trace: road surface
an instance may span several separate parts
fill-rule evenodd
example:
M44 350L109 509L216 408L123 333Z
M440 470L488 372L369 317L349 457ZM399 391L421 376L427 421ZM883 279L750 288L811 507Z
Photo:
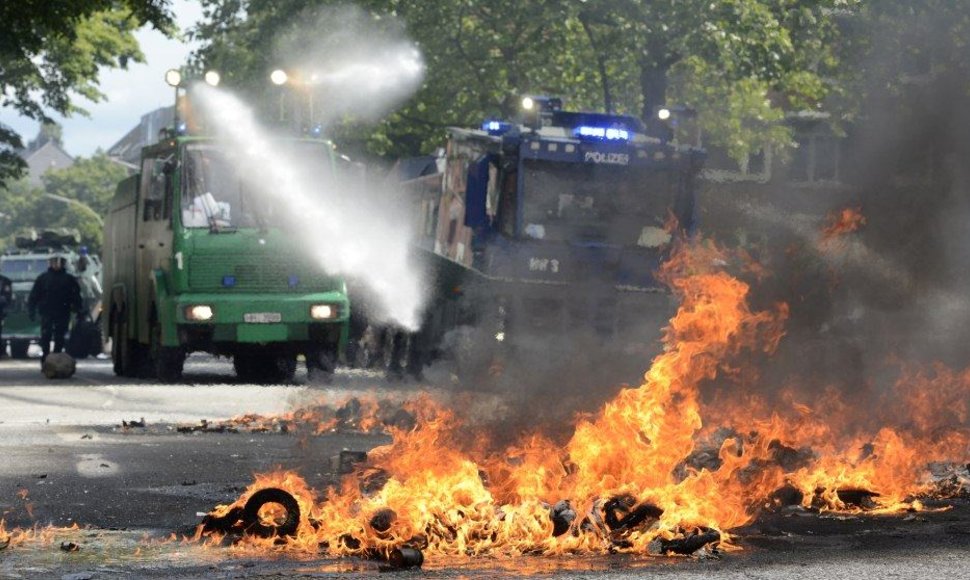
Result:
M310 385L302 374L293 385L262 386L237 383L229 363L206 357L192 357L185 371L190 385L161 385L148 381L119 380L111 374L110 360L82 361L74 378L53 383L41 375L37 361L0 360L0 509L8 527L81 525L81 531L60 532L48 542L0 548L0 578L246 578L358 576L378 575L377 565L371 562L239 557L224 549L208 549L176 542L157 543L172 533L187 533L212 506L234 500L257 472L280 467L298 469L317 490L337 479L328 459L343 449L365 451L388 440L384 435L336 432L310 438L282 432L180 433L176 426L225 419L246 413L277 414L319 400L337 403L352 395L407 396L422 386L387 382L372 374L341 372L330 385ZM951 511L910 517L833 519L769 518L744 531L742 551L714 560L613 557L485 559L456 562L428 562L421 575L435 577L557 576L579 578L638 578L648 576L679 578L886 578L891 577L966 578L970 551L970 503L958 500ZM82 548L70 554L57 548L61 541L73 541ZM146 426L125 428L121 422L143 421Z

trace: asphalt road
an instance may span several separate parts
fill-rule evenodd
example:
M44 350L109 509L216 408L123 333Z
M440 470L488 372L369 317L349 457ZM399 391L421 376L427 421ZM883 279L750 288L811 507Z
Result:
M186 370L190 384L173 386L114 378L108 361L82 361L74 378L51 383L40 374L38 362L0 360L0 510L8 527L41 525L68 526L77 523L85 529L61 533L50 543L0 548L0 578L238 578L319 577L378 574L376 565L368 562L239 557L228 551L178 543L145 544L144 535L161 539L173 532L188 532L213 505L233 500L252 479L252 473L280 467L297 469L319 490L337 478L328 459L343 449L366 450L387 440L382 436L342 432L303 438L290 433L180 433L174 426L223 419L245 413L275 414L321 399L336 402L365 391L401 395L421 387L413 384L388 384L376 375L340 373L331 385L310 385L302 374L293 385L265 386L238 384L228 362L193 356ZM614 578L666 577L701 578L966 578L970 556L970 503L958 500L950 511L908 517L831 519L807 518L766 518L743 532L743 551L712 560L613 557L428 562L420 576L489 578L509 575ZM82 546L80 552L64 553L56 547L65 538ZM124 428L121 421L143 420L146 427Z

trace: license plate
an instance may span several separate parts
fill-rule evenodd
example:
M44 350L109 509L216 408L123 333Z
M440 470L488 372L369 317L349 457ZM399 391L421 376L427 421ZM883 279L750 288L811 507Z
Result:
M281 313L275 312L266 312L262 313L244 313L244 321L247 323L260 323L264 324L269 323L278 323L282 321Z

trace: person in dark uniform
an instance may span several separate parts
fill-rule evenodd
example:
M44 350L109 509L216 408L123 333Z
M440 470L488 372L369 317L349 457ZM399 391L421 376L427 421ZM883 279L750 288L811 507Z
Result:
M0 358L4 358L6 354L6 346L2 336L3 328L3 323L5 316L7 307L13 303L12 280L0 274Z
M53 352L62 352L63 350L71 314L81 312L82 302L79 283L76 278L65 270L66 258L56 256L49 259L49 268L36 279L28 299L28 310L31 321L35 319L37 312L41 317L41 332L42 364L51 350L50 344L52 339L54 343Z

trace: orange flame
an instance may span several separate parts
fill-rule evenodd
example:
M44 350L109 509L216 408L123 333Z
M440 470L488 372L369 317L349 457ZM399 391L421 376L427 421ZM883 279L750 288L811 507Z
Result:
M862 212L861 207L846 207L837 212L830 213L827 218L827 223L822 232L822 241L829 241L833 239L859 230L868 223Z
M729 545L728 530L752 521L774 491L787 484L799 492L803 506L834 510L919 508L911 496L929 489L922 477L927 461L968 456L967 426L970 373L954 373L942 367L907 372L866 421L832 388L809 401L786 389L773 401L740 390L702 400L701 387L718 379L734 384L740 371L731 361L743 352L771 354L782 339L788 308L784 303L760 312L749 307L749 285L724 271L730 265L743 269L746 257L734 258L712 244L695 243L678 249L660 273L682 302L664 334L665 350L653 360L640 387L624 389L594 415L578 418L571 438L562 445L539 433L527 433L516 444L494 452L486 434L473 432L450 410L426 396L403 404L416 420L411 427L388 425L394 441L369 453L367 462L319 501L303 479L293 472L262 473L234 504L218 507L212 515L225 516L262 489L276 486L293 494L301 510L295 536L285 539L245 536L233 550L293 549L317 552L323 545L331 555L379 554L404 545L419 546L430 555L449 556L587 553L655 550L656 542L680 537L699 529L721 530L722 545ZM617 505L624 514L644 507L643 523L626 529L609 521ZM223 538L200 527L195 540L219 541ZM574 517L556 522L550 512L553 504ZM848 496L852 489L871 506ZM556 525L569 530L554 537Z

